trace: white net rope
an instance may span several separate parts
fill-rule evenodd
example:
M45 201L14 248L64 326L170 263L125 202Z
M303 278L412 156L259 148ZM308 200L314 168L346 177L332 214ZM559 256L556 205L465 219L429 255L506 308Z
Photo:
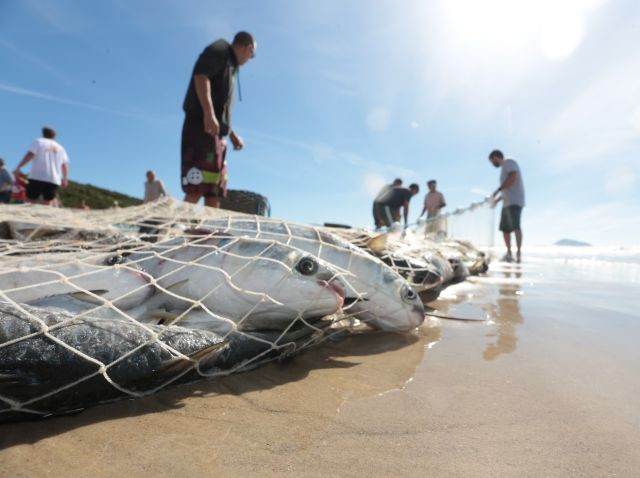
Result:
M247 370L270 360L280 359L316 344L356 323L384 330L409 331L424 320L422 303L403 278L381 261L324 229L194 206L168 199L132 208L101 211L68 210L32 205L3 207L0 222L0 421L70 412L100 402L149 395L171 385Z
M429 222L409 230L378 235L364 230L336 230L190 205L166 198L156 202L128 208L93 211L61 209L32 205L4 206L0 211L0 421L64 413L102 402L150 395L172 385L248 370L271 360L282 359L346 331L368 329L407 332L424 321L424 306L417 292L436 289L480 271L485 258L467 242L452 239L431 230Z
M404 230L400 224L396 224L383 233L364 228L356 229L332 228L331 232L378 257L407 280L414 290L421 292L431 291L436 292L452 283L463 280L470 275L487 272L489 258L487 254L476 248L474 244L489 246L493 243L493 223L494 211L488 198L443 214L417 222Z

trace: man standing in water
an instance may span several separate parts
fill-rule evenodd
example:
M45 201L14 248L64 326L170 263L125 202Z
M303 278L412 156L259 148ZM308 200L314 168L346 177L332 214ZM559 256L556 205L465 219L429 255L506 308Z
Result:
M249 32L238 32L231 44L221 38L205 48L195 64L183 106L185 117L182 133L181 158L181 180L186 202L197 203L203 196L206 206L219 207L221 197L225 197L227 179L225 159L226 153L226 141L224 137L228 135L235 150L241 150L244 144L242 138L235 133L231 126L231 107L233 92L233 83L240 66L246 63L255 56L256 43Z
M525 205L524 189L521 172L517 163L512 159L504 159L503 153L499 150L495 150L490 153L489 158L490 162L497 168L501 168L500 182L500 186L493 194L496 203L502 200L503 204L499 229L503 232L504 241L507 248L507 253L502 259L507 262L513 262L511 246L511 232L515 233L517 250L516 255L516 262L521 262L521 247L522 243L521 216L522 209ZM501 193L500 197L497 196Z
M33 160L29 176L29 180L26 190L26 196L28 201L33 203L38 202L48 205L54 205L57 191L59 187L67 188L68 183L68 164L69 160L65 149L55 140L56 132L53 128L46 127L42 128L42 137L34 141L14 172L14 178L21 174L21 168Z

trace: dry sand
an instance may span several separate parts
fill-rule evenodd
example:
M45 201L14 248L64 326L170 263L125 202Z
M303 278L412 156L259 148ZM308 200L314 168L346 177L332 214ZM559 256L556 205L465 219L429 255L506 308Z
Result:
M444 315L489 319L481 322L430 318L413 336L378 334L357 337L312 350L284 364L272 364L250 373L168 391L150 398L99 406L73 416L0 426L0 475L9 477L28 476L430 476L637 476L640 472L640 318L638 293L640 266L581 259L573 260L531 255L522 266L494 264L488 276L449 288L433 306Z

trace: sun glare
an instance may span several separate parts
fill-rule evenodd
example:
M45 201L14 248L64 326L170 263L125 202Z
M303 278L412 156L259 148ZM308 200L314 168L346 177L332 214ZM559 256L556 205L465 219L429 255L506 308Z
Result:
M584 37L584 22L586 14L603 4L603 0L564 0L560 2L549 0L485 0L481 2L474 0L447 0L442 2L442 9L446 39L453 50L459 52L473 53L482 57L500 57L521 55L526 52L536 51L548 60L557 61L566 59L578 48Z

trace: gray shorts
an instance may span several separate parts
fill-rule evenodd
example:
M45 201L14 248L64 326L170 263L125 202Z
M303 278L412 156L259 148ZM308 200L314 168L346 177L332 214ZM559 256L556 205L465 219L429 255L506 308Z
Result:
M510 233L516 230L520 230L521 228L520 222L521 218L522 206L513 205L511 206L503 207L502 209L499 229L504 232Z
M391 223L400 221L400 210L391 209L390 206L383 203L374 202L374 219L376 222L376 227L382 226L391 227Z

